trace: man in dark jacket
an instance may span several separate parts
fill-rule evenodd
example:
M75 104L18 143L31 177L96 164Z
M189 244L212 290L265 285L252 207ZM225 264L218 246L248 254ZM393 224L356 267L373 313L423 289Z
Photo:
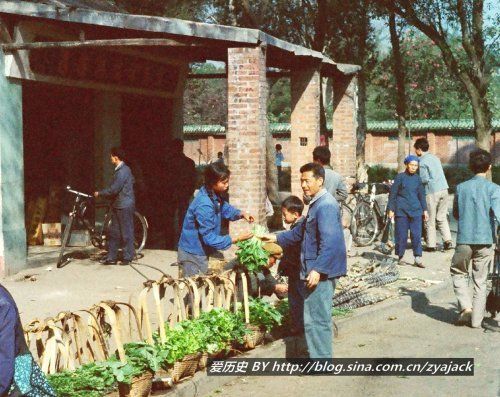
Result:
M332 340L333 336L332 315L332 304L335 288L336 279L346 274L346 250L340 215L340 208L338 202L323 187L325 176L324 168L316 163L309 163L301 167L301 185L303 192L309 203L309 208L306 218L303 222L303 226L275 235L267 235L262 238L268 241L275 241L285 249L300 243L300 279L299 292L304 300L303 313L304 329L309 357L313 359L331 359L333 355Z
M103 264L116 264L118 249L122 241L123 243L123 256L122 265L128 265L135 258L134 239L134 215L135 209L134 178L130 169L124 162L125 155L124 150L118 147L111 148L110 157L111 162L115 167L113 181L110 186L100 191L93 193L96 198L101 196L112 198L112 213L111 226L109 231L108 254Z

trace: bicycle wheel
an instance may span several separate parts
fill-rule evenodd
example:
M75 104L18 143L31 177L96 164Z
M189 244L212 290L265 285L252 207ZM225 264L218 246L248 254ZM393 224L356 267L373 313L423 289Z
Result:
M67 243L68 243L71 232L72 225L74 220L74 216L70 216L69 221L64 230L63 236L62 237L60 253L58 259L57 264L57 268L61 268L65 266L68 262L68 260L64 257L64 253Z
M148 224L146 218L138 212L136 210L134 213L134 246L136 254L142 251L145 246L147 238L148 230ZM109 234L109 230L112 220L111 215L105 219L105 223L103 229L103 237L101 241L103 241L103 248L107 250L108 244Z
M341 215L342 227L346 228L350 228L352 221L353 215L353 211L349 205L348 206L345 202L341 202Z
M357 246L366 246L372 244L376 237L378 232L378 220L374 210L370 206L366 201L360 201L356 206L353 212L351 226L351 233L354 241Z
M134 246L137 253L141 252L145 245L147 240L148 228L148 224L146 218L142 215L139 212L135 211L134 216Z

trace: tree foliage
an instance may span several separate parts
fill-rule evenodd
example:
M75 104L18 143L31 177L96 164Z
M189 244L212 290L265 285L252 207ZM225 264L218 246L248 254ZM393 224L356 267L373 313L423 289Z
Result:
M460 83L449 74L438 48L426 37L414 29L405 31L401 44L402 62L406 74L407 118L416 119L447 119L470 118L472 114L470 102L467 97L463 95L463 89ZM395 100L395 81L394 76L390 69L392 61L392 52L380 57L373 74L368 90L369 94L368 103L368 120L388 120L394 118Z
M470 100L476 131L476 139L478 146L486 150L490 150L490 139L492 128L491 117L491 109L487 95L492 72L487 63L487 58L493 54L498 54L497 34L500 14L497 8L492 8L493 16L493 22L491 26L485 23L485 0L373 0L390 12L396 13L417 29L427 36L439 48L443 60L452 76L460 81ZM458 35L460 46L453 45ZM487 37L493 35L492 39L487 45ZM491 5L495 7L495 1Z

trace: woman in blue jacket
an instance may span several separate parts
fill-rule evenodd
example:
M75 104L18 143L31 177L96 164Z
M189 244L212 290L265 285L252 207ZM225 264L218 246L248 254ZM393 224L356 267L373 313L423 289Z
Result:
M55 393L41 370L34 361L25 340L18 309L14 300L9 292L0 283L0 397L13 397L26 396L49 397L56 397Z
M421 242L422 232L422 217L427 221L428 215L423 183L417 172L419 164L419 158L413 155L408 155L404 161L406 167L405 171L397 175L391 188L388 205L388 216L391 218L395 217L395 250L401 262L407 246L408 231L409 229L415 261L415 265L422 268L425 267L422 262L422 246Z
M232 221L244 219L251 223L255 220L252 216L233 207L223 197L229 187L230 170L222 163L213 163L206 166L204 177L205 183L189 206L185 216L178 246L178 261L182 264L184 276L190 276L199 273L206 273L208 269L208 257L216 251L229 249L232 244L251 238L252 234L250 233L236 237L232 237L228 235L221 235L221 223L223 218Z

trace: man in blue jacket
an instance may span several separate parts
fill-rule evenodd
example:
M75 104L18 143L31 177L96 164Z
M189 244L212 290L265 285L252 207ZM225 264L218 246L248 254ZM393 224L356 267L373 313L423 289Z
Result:
M323 187L325 175L324 169L320 164L308 163L301 167L301 186L306 199L309 203L308 213L303 223L304 227L296 228L276 235L266 235L265 239L276 242L285 249L299 243L301 247L300 258L301 262L299 292L304 297L304 332L310 359L327 359L333 357L332 334L332 304L336 279L346 274L346 250L340 214L340 208L338 203Z
M496 239L496 227L500 222L500 186L486 179L486 174L491 168L492 159L490 154L484 150L478 149L470 154L469 166L476 176L458 185L454 199L453 214L458 221L457 239L455 251L450 269L455 293L461 310L457 320L457 325L468 325L474 328L480 328L484 316L487 292L487 279L489 267L493 259ZM474 288L472 300L469 285L469 273L471 273Z
M112 200L112 213L111 226L109 232L108 253L106 258L103 262L104 264L113 265L117 263L117 257L118 251L121 241L123 242L123 252L122 265L128 265L135 258L134 237L134 215L135 209L134 178L130 169L124 162L125 155L124 150L118 147L111 148L110 157L111 162L115 167L113 181L110 186L100 191L93 193L96 198L101 196L111 198Z

